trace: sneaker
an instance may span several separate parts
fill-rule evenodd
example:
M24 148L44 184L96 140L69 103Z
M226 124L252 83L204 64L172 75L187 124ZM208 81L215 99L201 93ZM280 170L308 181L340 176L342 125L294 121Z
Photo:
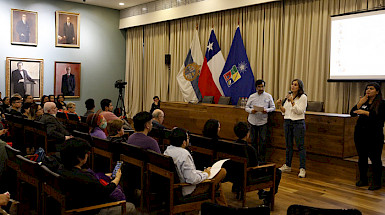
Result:
M299 171L298 177L303 178L307 177L306 176L306 170L304 168L300 168L300 173Z
M285 164L283 166L279 168L282 172L291 172L291 167L290 167Z

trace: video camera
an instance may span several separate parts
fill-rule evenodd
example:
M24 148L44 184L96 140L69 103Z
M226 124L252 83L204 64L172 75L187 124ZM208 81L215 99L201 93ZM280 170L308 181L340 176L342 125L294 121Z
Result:
M115 83L115 88L117 88L121 89L125 87L126 84L127 86L127 82L123 82L122 80L117 80Z

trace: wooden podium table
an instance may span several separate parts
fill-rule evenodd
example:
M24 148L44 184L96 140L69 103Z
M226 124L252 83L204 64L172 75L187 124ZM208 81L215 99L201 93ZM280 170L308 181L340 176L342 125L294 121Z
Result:
M346 114L339 114L312 112L306 112L305 120L306 124L305 145L307 152L317 154L341 158L355 156L356 154L353 137L355 124L357 118L353 118ZM164 125L168 128L179 127L184 128L195 134L202 134L202 130L205 123L208 119L217 119L221 125L221 129L219 136L224 139L232 140L236 139L233 128L236 123L242 121L247 122L248 113L243 109L229 105L207 104L194 104L182 102L161 102L161 108L165 114ZM283 117L279 110L269 114L269 120L268 143L275 147L281 148L285 148L285 142L283 126ZM296 149L296 145L293 147Z

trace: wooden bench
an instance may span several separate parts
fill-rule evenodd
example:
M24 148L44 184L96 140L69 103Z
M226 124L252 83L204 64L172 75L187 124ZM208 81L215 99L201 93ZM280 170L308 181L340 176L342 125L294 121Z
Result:
M167 209L166 209L169 214L174 214L196 210L200 210L201 204L204 202L213 202L215 195L215 189L213 184L211 180L207 180L201 183L211 183L211 189L206 193L204 195L192 197L188 196L182 196L182 187L186 186L190 186L192 184L179 183L179 179L173 159L171 157L156 153L151 151L147 151L148 155L147 172L148 170L147 178L146 195L147 210L150 212L154 212L153 206L155 201L152 197L155 187L157 192L161 192L161 196L162 200L166 200Z
M223 140L218 141L219 146L217 152L217 160L225 159L229 158L231 160L224 163L231 162L236 164L236 166L232 166L233 168L228 170L227 173L230 178L232 173L237 175L233 177L239 177L242 182L241 184L242 206L245 207L246 203L246 193L248 192L270 188L271 193L272 193L270 201L271 203L271 210L274 210L275 189L276 167L275 163L271 163L263 165L250 167L248 164L247 145L235 143ZM240 171L237 167L239 166L243 168Z
M43 200L43 207L42 214L45 215L57 214L64 215L79 214L90 211L117 206L122 206L121 215L125 214L126 210L125 203L126 205L126 201L121 201L113 202L92 206L74 209L69 209L69 211L67 207L68 203L66 192L63 188L63 180L60 175L51 171L45 166L41 166L42 172L42 176L44 179L42 186ZM57 203L55 204L51 203Z

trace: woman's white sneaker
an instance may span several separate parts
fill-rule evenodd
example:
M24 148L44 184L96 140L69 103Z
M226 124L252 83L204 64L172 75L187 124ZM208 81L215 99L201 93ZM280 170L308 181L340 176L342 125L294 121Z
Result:
M279 168L282 172L291 172L291 167L290 167L285 164L283 166Z
M304 168L300 168L300 173L299 171L298 177L303 178L307 177L306 176L306 170Z

